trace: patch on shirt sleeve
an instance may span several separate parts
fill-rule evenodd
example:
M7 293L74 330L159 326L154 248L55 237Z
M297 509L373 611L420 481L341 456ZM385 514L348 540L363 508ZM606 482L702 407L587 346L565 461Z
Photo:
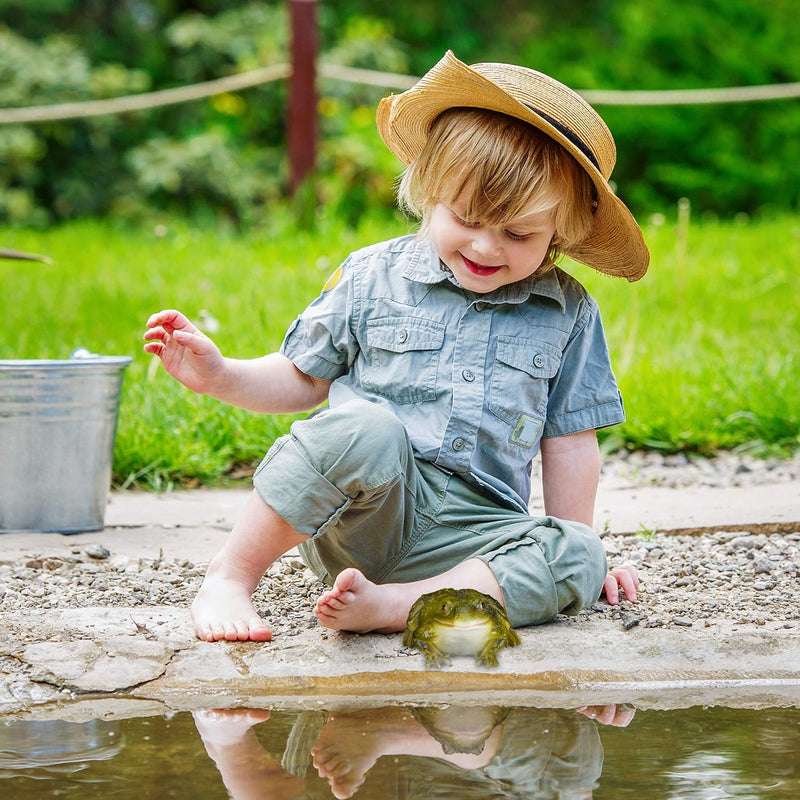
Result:
M328 291L335 287L341 279L343 272L343 267L340 265L328 279L324 285L322 291Z
M524 447L532 447L536 442L544 421L526 414L522 414L511 434L510 441Z

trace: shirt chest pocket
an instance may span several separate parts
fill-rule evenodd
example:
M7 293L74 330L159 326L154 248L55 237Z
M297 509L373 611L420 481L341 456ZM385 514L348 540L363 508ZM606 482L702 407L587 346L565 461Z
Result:
M365 363L361 381L364 388L401 404L433 401L436 396L436 383L445 330L444 324L430 320L413 317L386 317L367 321L367 343Z
M513 337L498 337L489 393L489 409L497 417L513 426L517 425L522 415L534 415L543 420L546 416L550 379L555 376L561 361L561 351L551 344L540 340L521 339Z

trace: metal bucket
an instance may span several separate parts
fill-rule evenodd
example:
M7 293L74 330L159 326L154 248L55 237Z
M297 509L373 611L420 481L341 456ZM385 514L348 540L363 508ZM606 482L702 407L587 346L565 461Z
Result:
M132 359L124 356L95 356L84 351L76 351L70 360L0 360L0 532L33 531L72 533L102 529L110 482L113 452L123 372Z

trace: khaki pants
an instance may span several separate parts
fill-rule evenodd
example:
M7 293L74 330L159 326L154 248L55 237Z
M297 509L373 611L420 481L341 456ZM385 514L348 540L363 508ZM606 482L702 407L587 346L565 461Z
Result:
M289 434L276 441L254 474L254 486L264 500L299 533L311 537L299 549L310 568L329 584L342 569L356 566L373 582L408 582L436 575L470 558L480 558L489 566L502 589L509 618L514 627L547 622L560 613L573 614L598 599L608 567L600 539L590 527L549 517L536 518L500 504L463 479L415 457L402 424L379 405L364 401L354 401L294 423Z

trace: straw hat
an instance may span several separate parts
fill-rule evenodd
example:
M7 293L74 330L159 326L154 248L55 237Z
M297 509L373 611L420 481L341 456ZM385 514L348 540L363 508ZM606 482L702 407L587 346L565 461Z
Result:
M528 122L554 139L569 151L589 175L597 190L597 204L592 231L579 246L563 250L568 256L601 272L635 281L645 274L649 261L649 253L638 225L629 210L614 193L608 181L616 161L616 149L611 133L601 118L582 97L561 83L537 71L519 66L497 63L463 64L449 50L442 59L408 91L382 99L377 110L377 126L386 145L405 164L410 164L424 146L433 120L445 110L456 107L471 107L497 111Z

